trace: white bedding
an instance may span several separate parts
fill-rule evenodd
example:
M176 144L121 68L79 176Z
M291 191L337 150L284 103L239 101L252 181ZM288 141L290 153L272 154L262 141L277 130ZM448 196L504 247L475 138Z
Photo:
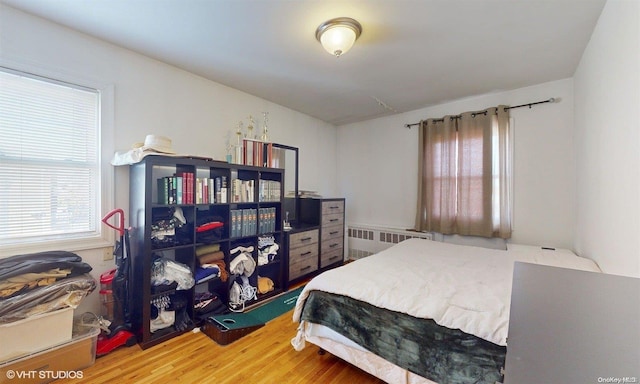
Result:
M520 261L597 272L601 271L593 261L579 257L567 250L545 250L538 247L515 245L508 245L508 251L456 245L419 239L409 239L379 253L325 272L311 280L305 287L298 298L293 316L294 321L299 322L305 299L313 289L351 297L355 299L368 302L376 306L422 318L432 319L440 325L465 332L502 346L506 345L514 261ZM302 323L295 340L304 341L304 324Z

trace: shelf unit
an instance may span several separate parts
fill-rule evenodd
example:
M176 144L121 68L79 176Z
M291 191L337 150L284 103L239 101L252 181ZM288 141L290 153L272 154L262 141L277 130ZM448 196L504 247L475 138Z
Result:
M258 276L267 277L273 281L273 290L257 295L257 299L246 302L247 307L284 291L286 286L284 269L287 264L282 225L282 209L284 174L282 169L247 166L197 158L158 156L146 156L141 162L130 166L130 200L129 221L131 228L132 303L131 308L133 328L143 349L150 347L191 329L196 325L194 309L194 297L197 292L209 291L215 294L227 305L229 300L229 289L235 278L229 271L230 260L238 254L230 255L230 251L239 246L254 247L250 254L255 262L255 272L248 278L251 286L258 287ZM225 283L218 276L185 290L173 290L157 293L151 282L153 260L157 257L162 257L188 266L193 276L198 265L197 247L208 244L217 244L223 253L228 279ZM192 322L188 327L172 326L151 332L152 301L164 295L174 295L177 301L186 302L185 313ZM152 227L161 220L171 218L176 211L180 211L187 221L171 235L159 241ZM260 236L271 236L281 248L271 261L263 266L258 263L258 240ZM236 212L251 213L246 215L245 227L235 222ZM203 232L198 231L212 222L222 222L224 226ZM167 193L165 178L175 182ZM206 183L208 187L201 187L203 178L211 181ZM222 180L226 180L226 193L223 188ZM216 179L220 183L216 189ZM176 186L181 182L182 188Z

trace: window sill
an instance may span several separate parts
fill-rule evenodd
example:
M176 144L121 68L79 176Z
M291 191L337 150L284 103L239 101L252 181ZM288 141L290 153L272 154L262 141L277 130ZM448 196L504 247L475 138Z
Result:
M0 259L16 255L28 254L42 252L57 250L62 250L72 252L94 249L99 249L114 246L114 241L100 237L65 240L50 241L38 243L28 243L2 246L0 250Z

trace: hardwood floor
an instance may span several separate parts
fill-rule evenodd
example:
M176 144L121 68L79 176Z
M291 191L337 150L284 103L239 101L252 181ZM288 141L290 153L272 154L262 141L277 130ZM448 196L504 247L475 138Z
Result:
M262 383L266 384L283 383L366 383L376 384L384 382L328 353L322 355L318 355L318 347L308 344L304 350L297 352L291 347L290 340L295 336L297 324L292 322L292 311L269 322L262 328L226 346L221 346L203 333L187 333L144 351L138 346L120 348L105 356L97 358L94 365L84 370L82 380L57 380L55 384L74 383L222 383L247 384Z

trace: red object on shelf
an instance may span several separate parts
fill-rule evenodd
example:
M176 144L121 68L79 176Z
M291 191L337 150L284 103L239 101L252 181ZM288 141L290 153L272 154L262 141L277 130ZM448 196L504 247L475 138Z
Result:
M217 228L221 227L225 224L221 222L209 222L211 223L207 223L196 228L196 232L198 232L198 233Z

